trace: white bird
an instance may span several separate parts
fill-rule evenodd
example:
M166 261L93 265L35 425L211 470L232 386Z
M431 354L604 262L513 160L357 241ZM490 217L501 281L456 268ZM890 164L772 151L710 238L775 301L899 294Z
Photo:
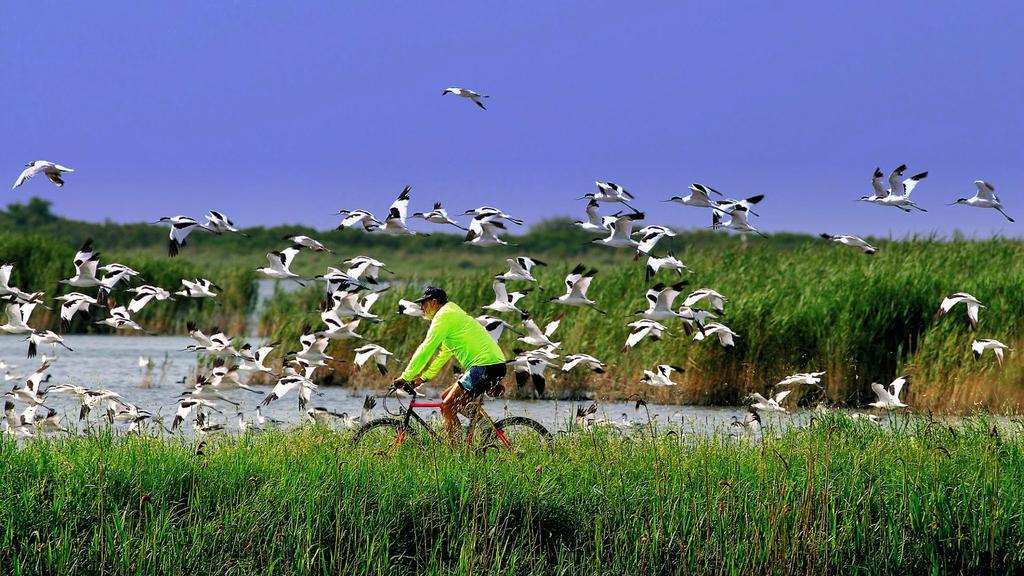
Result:
M645 280L649 280L661 270L675 270L679 275L683 275L683 272L689 270L682 262L674 256L670 251L665 257L659 258L649 254L645 274Z
M588 193L576 200L587 198L598 202L615 203L620 203L628 207L635 212L640 212L626 202L629 200L635 200L635 197L627 191L621 186L612 182L608 182L594 181L599 191L595 193Z
M206 221L205 228L211 232L219 235L225 232L229 232L236 233L244 237L248 238L249 236L239 230L228 216L221 212L211 209L205 217Z
M386 284L382 284L379 277L381 271L392 273L387 267L385 263L376 259L366 256L357 256L344 261L349 267L345 274L356 280L357 285L359 280L374 286L374 290L382 290L381 286L386 286Z
M468 231L468 229L458 224L457 222L450 218L447 212L442 206L441 202L435 202L431 211L426 213L418 212L412 215L413 218L420 218L431 223L445 225L451 225L464 231Z
M604 245L614 247L628 247L635 248L640 244L632 238L633 226L635 222L644 218L644 214L639 212L635 212L624 215L605 217L604 222L610 233L607 237L591 240L591 243Z
M695 333L693 337L694 341L703 341L707 335L717 335L720 345L726 348L734 347L734 339L740 336L726 326L720 323L709 323L703 326L703 330Z
M534 347L549 347L551 350L560 346L560 342L554 342L551 338L559 326L561 321L561 316L546 325L542 332L534 320L528 317L523 320L523 324L526 334L516 340Z
M577 354L568 355L563 358L562 372L568 372L579 366L585 366L596 373L601 374L605 372L606 365L602 362L593 356L588 354L579 353Z
M267 424L274 425L279 425L284 423L280 420L269 417L265 417L262 413L261 406L257 406L254 415L254 419L257 425L264 428Z
M268 267L258 268L255 270L273 279L291 279L301 286L305 286L297 274L291 272L290 267L296 255L299 253L300 249L295 246L291 246L280 251L274 251L267 254Z
M387 361L394 356L392 353L381 346L375 344L371 344L354 349L355 357L354 361L357 366L361 367L369 361L374 361L381 375L386 375L388 371L387 366Z
M293 371L293 372L280 378L270 393L261 402L261 406L267 406L273 401L283 398L289 391L299 389L299 404L300 410L304 410L308 399L308 395L302 391L315 391L317 386L305 376Z
M462 215L470 215L477 219L486 219L494 221L505 220L517 225L522 225L525 221L515 218L501 210L491 206L482 206L477 208L466 210Z
M686 284L686 280L670 286L660 283L656 284L645 293L645 297L648 302L648 309L638 311L634 314L650 320L664 320L679 317L679 313L672 310L673 301L680 295L680 291Z
M509 361L513 366L514 375L517 386L522 387L529 381L531 381L538 396L543 396L546 386L546 378L545 374L548 368L557 368L548 357L528 352L519 354Z
M156 223L170 224L168 251L169 256L174 257L178 255L180 248L185 246L187 237L196 229L212 232L213 231L201 224L195 219L188 216L179 215L172 217L162 217Z
M12 334L31 334L35 330L28 325L28 321L37 304L33 302L24 304L17 302L6 303L6 308L7 322L0 326L0 331Z
M655 225L648 225L636 231L640 238L634 260L639 259L641 255L649 256L661 238L678 236L675 232L665 226Z
M13 189L22 185L26 180L39 174L43 174L59 188L65 185L61 174L74 172L74 170L46 160L38 160L26 164L26 169L22 171L16 180L12 188Z
M172 421L172 430L177 429L190 415L194 411L200 414L209 409L220 413L220 411L213 402L205 399L195 398L187 396L179 400L175 415Z
M331 419L336 419L345 420L346 415L335 412L323 407L311 407L305 411L306 418L312 423L318 426L329 426Z
M832 235L825 233L823 233L819 236L824 239L845 245L857 248L870 255L876 252L877 248L873 246L858 236L850 235Z
M750 224L748 220L748 209L742 206L737 206L728 212L721 212L716 209L713 213L712 229L726 229L741 232L752 232L764 237L766 236ZM722 219L723 214L728 216L727 220Z
M100 285L100 281L96 274L99 261L100 254L93 251L92 244L92 239L88 238L76 254L73 263L75 267L75 273L72 277L60 281L60 283L82 288L94 287Z
M644 370L640 382L646 384L653 386L676 386L677 384L671 379L671 375L675 372L684 372L683 368L677 366L665 364L660 364L656 366L655 371Z
M42 404L49 390L42 390L40 387L44 379L45 373L50 368L50 363L44 361L36 371L26 379L23 385L16 385L11 389L10 393L16 400L31 404Z
M764 199L764 195L757 195L742 199L724 198L716 203L715 211L726 213L730 213L737 208L741 208L756 216L760 216L751 208L755 205L759 203Z
M879 167L875 169L871 182L874 190L874 194L862 196L859 200L883 206L894 206L905 212L911 212L911 207L926 213L928 211L920 207L910 200L910 194L919 182L928 176L928 172L923 172L906 179L901 179L907 167L905 164L896 168L890 175L888 179L891 188L886 189L882 183L883 174Z
M546 263L537 259L523 256L506 259L509 264L509 270L496 277L508 281L522 281L537 282L536 278L530 273L535 266L546 266Z
M731 424L731 426L747 430L752 436L757 436L761 430L761 419L759 414L755 408L749 407L747 412L742 420L740 420L734 416L734 420Z
M353 339L366 339L362 336L354 331L358 328L360 322L359 318L346 322L341 319L325 299L320 305L320 314L321 320L328 328L320 334L326 339L338 340Z
M594 301L587 298L587 293L593 278L597 273L596 269L587 270L583 264L578 264L565 278L566 293L558 297L549 299L548 301L574 307L589 306L603 315L605 312L597 308Z
M401 298L398 303L398 314L416 317L424 317L424 313L420 304L410 301Z
M247 343L239 349L238 354L242 361L239 366L239 370L249 372L255 372L272 373L272 369L266 366L265 362L268 356L280 342L273 342L258 347L254 351L251 344Z
M1014 351L1005 344L993 339L975 339L972 343L972 351L975 359L980 359L984 351L991 349L996 357L998 365L1001 366L1003 361L1004 351Z
M780 412L788 414L788 410L781 405L783 401L793 390L785 390L777 393L772 398L766 398L759 393L755 392L749 395L748 399L753 400L751 407L759 410Z
M16 299L24 302L32 299L32 295L28 294L22 290L16 287L10 285L11 275L13 271L15 262L13 259L6 261L0 261L0 297L5 297L10 296Z
M706 300L713 310L719 313L724 313L724 304L729 300L713 289L707 288L700 288L690 293L684 300L683 305L690 308L702 300Z
M140 285L140 286L126 290L127 292L134 293L135 297L130 301L127 307L132 314L140 312L153 298L159 301L175 300L169 291L162 288L150 285Z
M821 377L827 372L824 371L817 371L819 372L798 373L787 376L774 385L777 387L780 386L786 386L798 384L811 385L819 385L821 381Z
M199 278L192 280L181 279L181 283L184 289L174 293L176 295L193 298L215 298L218 294L213 291L214 289L219 290L223 289L210 280Z
M379 317L369 312L368 308L379 298L379 293L370 293L360 302L358 291L351 292L340 290L333 293L329 298L322 301L321 312L330 311L337 319L360 318L373 322L380 322Z
M483 247L510 244L498 237L498 234L506 230L506 227L502 221L494 216L476 216L471 220L469 229L463 241L464 243Z
M68 350L73 352L73 350L64 343L63 337L51 331L48 330L44 331L39 331L31 333L27 338L29 342L27 357L31 358L36 356L38 346L49 344L54 350L58 344Z
M128 310L123 305L111 308L109 317L101 321L95 322L95 324L107 326L116 329L125 329L143 332L146 332L139 324L132 319Z
M722 194L716 190L698 183L694 183L689 186L690 194L683 196L673 196L664 202L673 202L688 206L706 208L714 208L719 204L714 200L710 198L710 193L718 194L720 197Z
M328 267L325 274L314 276L315 280L325 280L327 283L327 294L330 296L339 291L346 291L363 287L364 285L359 279L334 267ZM387 284L374 286L380 288L387 289Z
M517 334L521 334L513 328L511 324L499 318L486 315L482 315L475 318L484 328L492 339L497 343L506 328L507 329Z
M974 183L978 190L973 197L967 198L959 198L951 205L960 204L978 208L991 208L997 210L1010 222L1015 222L1015 220L1004 212L1002 204L995 192L994 186L982 180L976 180Z
M290 235L283 238L283 239L291 243L291 245L308 249L314 252L322 252L333 253L333 251L325 247L322 243L317 240L305 235Z
M304 324L300 338L301 350L289 355L300 363L311 376L314 367L325 366L327 360L335 360L332 356L328 355L325 351L329 343L329 338L325 332L314 332L309 324ZM292 368L286 365L286 374ZM345 328L350 331L356 324ZM358 323L358 320L352 322Z
M959 303L964 303L966 307L968 317L972 330L977 330L978 326L979 309L985 307L980 301L970 294L965 292L958 292L946 297L942 300L935 316L936 321L940 319Z
M336 229L341 230L359 225L362 225L365 231L372 232L384 224L376 219L373 214L365 210L358 209L356 210L341 210L336 214L344 216L341 222Z
M899 396L903 387L907 381L907 376L901 376L892 381L887 388L878 383L872 383L871 387L875 393L877 400L868 405L872 407L890 410L896 408L905 408L908 406L900 400Z
M410 198L411 186L406 186L389 208L388 216L385 219L382 226L377 228L375 232L391 235L430 235L426 233L413 231L407 227L406 219Z
M660 323L653 320L641 319L627 325L631 330L622 351L624 352L628 351L644 339L649 338L655 341L660 340L664 333L669 333L668 329Z
M527 295L532 290L528 289L509 293L506 287L505 281L496 277L492 285L493 290L495 294L495 300L490 304L481 307L484 309L500 313L507 312L514 312L525 317L525 313L516 306L517 302Z
M225 391L244 390L262 395L264 393L240 382L239 375L240 366L236 364L229 366L226 365L224 358L217 358L214 363L208 379L209 386L215 390L223 392Z
M453 94L471 100L480 108L486 110L486 108L480 100L483 98L489 98L489 96L480 94L472 90L458 87L447 87L442 93L442 95Z
M587 221L577 220L573 224L587 232L590 232L603 234L607 232L607 228L602 217L599 212L599 203L595 199L590 199L585 209L587 217Z

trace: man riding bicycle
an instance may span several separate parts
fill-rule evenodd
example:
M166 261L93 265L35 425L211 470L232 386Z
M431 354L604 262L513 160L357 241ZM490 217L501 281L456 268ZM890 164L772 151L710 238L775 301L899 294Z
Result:
M442 289L430 286L425 289L423 295L414 301L421 305L425 318L431 321L427 334L400 377L394 381L395 386L402 386L410 383L416 385L434 378L453 356L465 372L458 381L443 392L440 409L445 422L445 429L453 441L460 428L457 412L466 401L498 386L507 373L505 357L500 348L479 323L457 305L449 301L446 292Z

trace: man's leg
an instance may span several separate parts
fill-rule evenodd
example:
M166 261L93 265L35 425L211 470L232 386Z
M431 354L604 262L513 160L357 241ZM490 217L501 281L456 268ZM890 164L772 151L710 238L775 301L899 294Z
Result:
M461 428L457 414L463 397L465 392L459 384L455 383L443 392L442 397L441 413L444 419L445 428L450 440L453 445Z

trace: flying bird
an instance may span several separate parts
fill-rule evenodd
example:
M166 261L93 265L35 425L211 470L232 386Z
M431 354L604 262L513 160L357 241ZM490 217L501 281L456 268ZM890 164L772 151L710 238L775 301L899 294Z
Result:
M26 169L22 171L12 187L14 189L20 186L27 180L39 174L43 174L59 188L64 185L63 174L74 172L74 170L46 160L38 160L26 164Z
M935 316L935 320L939 320L955 306L960 303L964 303L967 310L968 319L970 323L972 330L977 330L978 326L979 309L985 307L980 301L970 294L965 292L958 292L946 297L942 300Z
M489 98L489 96L480 94L472 90L458 87L448 87L442 92L442 96L452 94L469 99L482 109L486 110L486 108L480 100L483 98Z
M426 213L420 212L412 214L412 218L420 218L430 223L445 225L451 225L464 231L468 231L468 229L462 226L448 216L447 212L442 206L441 202L435 202L431 211Z
M819 236L824 239L848 246L860 249L865 253L871 255L877 251L877 248L873 246L864 240L857 236L851 235L832 235L825 233L823 233Z
M172 217L162 217L156 223L170 224L168 251L169 256L173 257L177 256L181 248L185 246L187 237L195 230L203 230L209 232L213 231L199 223L195 218L179 215Z
M982 180L976 180L974 183L978 190L973 197L967 198L958 198L952 205L960 204L978 208L991 208L998 211L1010 222L1015 222L1015 220L1004 212L1002 203L996 194L994 186Z
M975 359L980 359L985 350L992 350L997 360L998 365L1002 366L1004 351L1014 351L998 340L990 339L977 339L972 342L971 348Z

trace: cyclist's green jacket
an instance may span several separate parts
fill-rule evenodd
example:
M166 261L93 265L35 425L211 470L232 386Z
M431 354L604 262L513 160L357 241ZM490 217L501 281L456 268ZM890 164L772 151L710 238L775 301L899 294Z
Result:
M401 378L410 381L418 376L424 380L430 380L444 367L453 355L464 370L468 370L472 367L505 363L505 357L498 345L478 322L454 303L448 302L435 313L425 338L415 352Z

